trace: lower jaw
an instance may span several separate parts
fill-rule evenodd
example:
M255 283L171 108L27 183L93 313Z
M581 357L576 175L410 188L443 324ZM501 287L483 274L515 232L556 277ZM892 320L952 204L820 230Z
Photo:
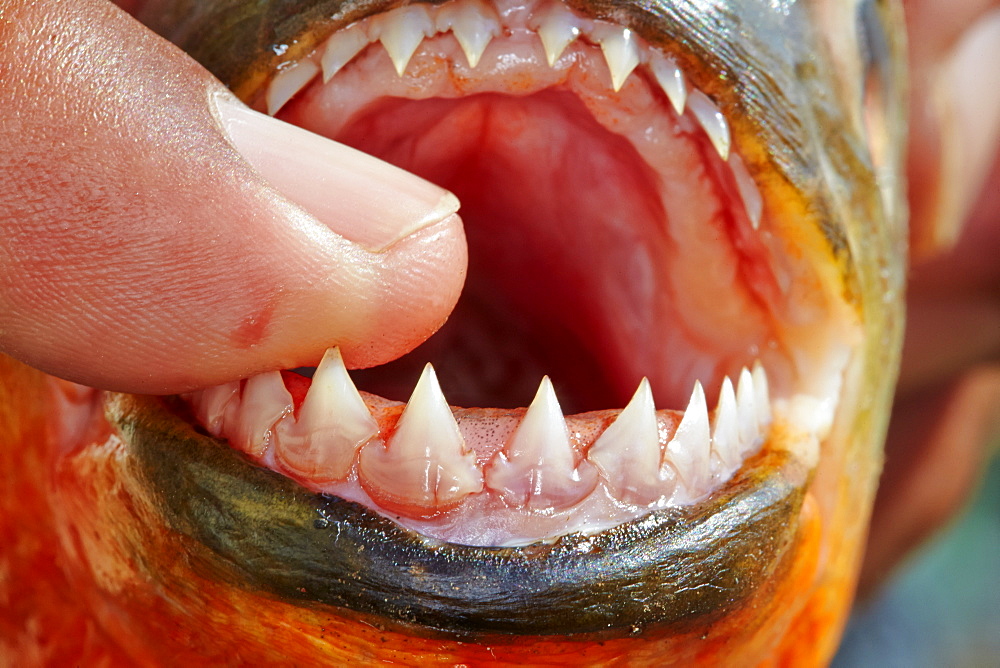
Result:
M653 514L682 515L695 507L708 508L740 487L735 480L757 469L759 458L788 457L810 472L819 453L817 434L802 425L794 402L777 400L774 421L763 368L739 376L737 391L727 378L711 419L699 386L685 412L663 410L654 412L645 382L625 410L607 410L569 416L547 415L539 402L547 380L529 409L467 409L447 407L439 389L427 390L434 373L424 372L408 405L367 394L344 395L351 382L336 351L329 351L312 382L296 374L275 372L188 395L192 422L229 443L215 441L214 447L237 450L258 464L293 479L314 492L356 502L429 539L470 546L512 546L553 541L569 534L595 536ZM564 464L544 463L546 457L570 457ZM807 397L795 398L813 409Z
M684 665L721 660L753 665L765 659L817 666L837 631L830 618L846 604L847 591L816 592L815 581L826 531L804 477L806 469L784 453L763 453L750 462L732 490L686 517L658 518L677 562L666 566L676 579L658 592L656 574L636 572L648 579L649 599L635 580L623 608L611 594L628 564L609 551L608 581L594 580L594 568L564 610L554 598L516 602L523 583L505 579L493 584L507 591L514 614L505 617L488 607L469 606L462 614L446 614L427 601L429 592L404 606L407 593L394 582L391 600L379 601L377 596L332 600L330 594L362 573L351 569L332 578L307 570L336 563L334 535L354 542L355 559L379 546L357 538L380 520L363 512L338 525L352 511L296 490L291 482L243 462L235 468L221 462L242 458L200 436L158 399L109 395L105 402L112 433L95 421L86 445L56 459L52 502L58 537L74 557L65 561L76 593L131 659L156 664L184 659L194 665L209 665L235 652L246 661L352 662L358 659L411 661L414 656L432 665L480 661L506 665L547 665L571 655L581 665L599 665L628 656L630 665ZM506 551L514 563L541 566L560 552L557 546L550 550ZM600 558L600 543L586 548L578 537L561 544L563 554L580 561ZM310 536L313 552L285 542L285 551L268 556L259 547L279 544L297 531ZM724 549L715 554L695 552L691 537L715 532ZM420 578L413 546L400 545L398 568ZM296 507L303 499L311 510L296 520ZM207 621L217 616L227 619L223 627ZM719 560L726 553L740 560Z
M823 665L829 660L850 601L859 533L865 519L846 501L861 498L867 478L841 475L834 490L825 485L803 495L801 508L791 513L785 535L791 536L776 566L745 598L732 600L726 613L687 616L677 622L618 627L596 632L551 635L540 629L526 635L450 633L309 601L308 590L287 597L255 584L247 570L192 534L191 525L178 522L170 507L195 507L224 521L226 517L203 486L183 489L153 485L158 469L185 465L172 449L177 439L162 441L162 462L153 461L132 442L137 430L107 423L102 406L109 400L121 406L129 397L109 397L97 402L6 358L0 358L0 423L7 438L0 453L8 485L0 496L0 527L15 540L5 546L13 608L0 608L0 621L22 629L26 611L54 635L14 639L14 657L28 646L74 662L83 657L108 657L117 665L223 665L236 657L249 664L342 665L393 661L408 665L418 656L423 665L556 665L570 656L580 666L602 666L626 660L636 666L685 666L723 662L738 665ZM287 516L282 505L268 506L250 494L240 501L243 510L264 523L259 536L271 535ZM201 467L202 481L217 489L227 488L227 471ZM202 451L210 459L240 456L208 442ZM176 417L167 434L194 433L184 420ZM836 441L827 453L836 459L852 451ZM304 527L329 538L336 527L315 529L313 515ZM839 501L849 511L830 513L821 509ZM132 415L148 426L152 413ZM275 475L244 463L259 475ZM230 522L230 533L246 528ZM135 398L141 405L156 400Z
M282 600L328 605L391 629L477 641L494 636L571 636L580 639L628 637L648 628L654 637L697 625L708 628L744 615L747 604L775 587L814 558L814 503L806 493L810 469L789 452L770 447L752 458L730 482L703 502L651 514L594 535L575 534L520 548L469 547L425 539L358 505L326 495L310 493L283 476L258 467L193 428L182 402L113 394L104 401L107 419L121 439L95 444L69 458L69 471L79 462L105 462L120 482L114 494L124 494L127 524L162 517L126 538L132 549L158 535L160 520L187 543L185 553L209 572L229 573L223 579Z

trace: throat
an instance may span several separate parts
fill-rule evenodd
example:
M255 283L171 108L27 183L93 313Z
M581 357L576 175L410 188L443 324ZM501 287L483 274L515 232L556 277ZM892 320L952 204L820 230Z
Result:
M469 275L459 308L444 330L408 359L358 377L361 388L403 400L424 362L434 361L452 401L464 406L514 407L528 404L542 374L550 376L569 412L623 406L643 377L648 377L660 406L684 406L696 379L714 388L774 347L775 282L770 272L772 250L753 228L755 218L742 200L737 156L726 148L724 161L716 140L698 118L695 93L681 114L657 78L655 53L615 90L600 47L578 40L566 46L554 61L522 17L517 18L491 41L473 68L451 33L424 38L401 72L387 50L374 43L360 49L326 84L317 79L293 95L279 113L286 120L382 158L456 192L469 241ZM338 50L345 35L364 32L361 23L331 38L326 55ZM391 11L366 29L373 35L397 19ZM410 12L435 12L434 8L400 11L399 21L411 21Z
M348 125L336 138L451 189L461 199L470 255L470 271L460 305L444 330L406 359L358 375L359 387L399 400L405 399L422 364L432 360L452 401L458 405L514 408L528 404L542 375L550 374L570 412L624 405L639 379L624 359L622 332L641 332L656 328L660 314L650 298L667 288L659 283L669 241L655 175L625 138L606 131L573 94L550 89L523 98L491 93L465 98L416 101L395 98L380 101Z

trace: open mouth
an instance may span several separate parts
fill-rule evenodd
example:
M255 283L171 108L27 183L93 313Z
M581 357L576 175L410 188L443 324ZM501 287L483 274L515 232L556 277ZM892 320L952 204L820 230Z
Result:
M389 365L349 373L335 348L312 369L276 371L185 395L189 419L242 462L245 487L303 504L303 525L273 556L291 575L266 575L261 584L279 592L442 629L517 632L581 632L677 619L724 609L773 574L794 542L796 516L822 446L837 418L846 371L861 334L856 310L828 233L800 224L742 115L696 85L705 75L621 23L587 17L560 3L455 0L440 5L412 4L348 22L309 54L283 66L256 96L258 106L287 121L361 149L448 188L461 199L471 262L465 291L449 323L423 346ZM346 585L335 559L319 567L309 548L332 525L357 530L352 549L386 540L382 585ZM252 559L244 543L216 538L221 525L211 526L213 548L260 571L269 542L255 542ZM482 593L485 579L508 584L520 577L526 593L508 602ZM594 605L612 583L632 583L631 603ZM430 576L445 578L457 593L426 592ZM720 590L693 603L679 592L713 586ZM536 627L531 612L545 609L550 626ZM560 586L575 592L565 601L552 594ZM737 585L719 574L731 568Z

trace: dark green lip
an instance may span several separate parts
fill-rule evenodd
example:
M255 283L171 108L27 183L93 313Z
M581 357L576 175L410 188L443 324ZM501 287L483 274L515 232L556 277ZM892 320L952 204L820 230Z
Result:
M479 634L564 635L595 633L627 635L651 625L669 625L708 621L731 611L769 579L794 552L797 518L804 494L805 472L784 453L759 455L733 481L705 502L682 510L662 511L592 536L572 534L554 542L515 548L480 548L430 541L356 504L310 492L284 476L252 464L236 451L197 431L180 413L184 409L178 401L113 394L106 405L107 418L122 436L130 456L168 526L202 544L213 571L231 573L237 585L287 600L329 605L361 614L380 626L397 624L465 638Z

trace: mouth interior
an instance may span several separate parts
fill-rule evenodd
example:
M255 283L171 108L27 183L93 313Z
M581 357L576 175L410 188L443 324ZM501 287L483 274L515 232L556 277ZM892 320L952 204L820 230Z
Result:
M398 98L382 100L338 135L341 140L449 188L460 197L470 251L470 272L462 298L448 325L419 350L396 363L354 374L359 387L392 399L405 400L423 363L433 362L449 399L454 405L512 408L528 405L543 375L550 375L566 411L572 413L625 405L642 375L626 349L643 345L632 337L660 329L672 310L668 300L653 297L666 292L664 257L671 242L662 223L664 216L656 176L626 139L607 132L572 93L546 90L524 97L487 93L456 99L407 100Z
M760 360L772 381L772 396L792 398L812 373L783 323L792 300L781 284L805 267L789 265L781 242L762 223L739 155L719 148L719 130L706 121L705 96L688 90L689 107L681 114L658 76L656 53L636 50L641 64L622 81L607 48L628 31L599 22L584 21L550 5L525 15L523 5L497 10L462 0L443 7L468 8L464 25L451 21L456 36L479 19L501 23L476 63L452 33L428 31L399 76L398 46L426 20L441 22L442 11L412 4L345 30L383 41L363 48L325 84L302 77L302 62L275 78L269 94L291 99L279 113L284 119L387 160L457 193L470 249L470 273L462 298L447 326L414 352L382 367L351 373L371 417L354 420L342 474L332 475L325 445L316 428L282 429L282 421L307 422L309 384L286 373L283 381L255 379L194 398L196 412L208 430L315 489L361 501L432 537L478 545L518 544L557 536L572 530L597 530L656 509L701 499L724 482L762 444L769 424L771 398L751 381L729 390ZM458 424L459 439L448 455L424 442L447 439L448 426L422 431L400 414L421 368L432 361ZM628 422L643 425L618 438L610 465L597 438L615 422L645 376L660 411ZM556 413L594 412L571 418L565 439L521 406L544 404L545 375L553 379ZM553 59L544 36L571 19L579 36ZM335 38L310 61L316 70L349 38ZM513 447L528 422L541 424L520 440L545 443ZM417 471L416 492L399 491L412 471ZM710 427L700 383L715 409ZM240 403L256 410L254 420L240 417ZM297 86L294 97L280 90L291 82ZM516 463L525 452L534 465Z

